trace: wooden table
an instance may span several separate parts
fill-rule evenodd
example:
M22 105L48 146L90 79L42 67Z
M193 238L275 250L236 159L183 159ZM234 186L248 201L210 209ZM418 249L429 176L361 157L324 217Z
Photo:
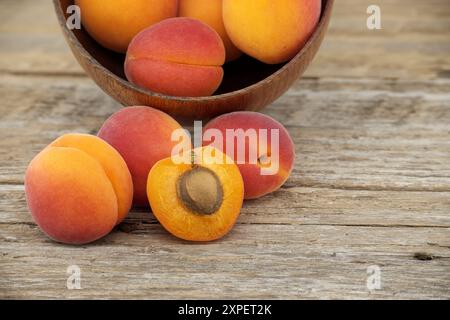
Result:
M179 241L164 230L149 212L136 210L110 235L94 244L77 247L61 245L49 240L33 222L26 205L23 182L25 168L34 155L55 138L66 132L96 133L105 118L120 109L119 105L103 93L82 71L70 53L60 32L49 0L1 0L0 8L0 298L276 298L302 299L307 298L450 298L450 2L446 0L338 0L329 32L320 52L304 78L280 99L264 111L284 123L294 138L298 156L292 177L280 191L256 201L246 202L235 229L221 241L200 245ZM371 31L366 28L366 8L375 2L381 6L383 30ZM70 264L81 268L81 290L68 290L66 284ZM366 287L370 272L380 270L381 288Z

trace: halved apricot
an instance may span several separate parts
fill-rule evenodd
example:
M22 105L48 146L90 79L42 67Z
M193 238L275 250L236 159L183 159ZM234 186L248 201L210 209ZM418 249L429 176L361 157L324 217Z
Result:
M150 205L155 216L167 231L184 240L197 241L211 241L221 238L231 230L239 216L243 201L244 193L243 179L237 166L233 160L215 148L209 147L204 147L193 150L181 161L175 161L171 158L164 159L156 163L149 173L147 185L147 192Z

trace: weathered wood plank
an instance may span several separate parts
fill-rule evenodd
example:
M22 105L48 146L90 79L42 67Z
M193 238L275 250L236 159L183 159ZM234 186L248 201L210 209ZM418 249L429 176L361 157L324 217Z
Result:
M307 72L308 76L364 77L417 79L448 78L450 74L450 3L446 0L423 1L419 0L377 1L382 10L383 30L371 31L366 28L366 8L374 2L370 0L339 0L336 5L329 33L315 61ZM39 1L29 0L2 0L0 4L0 72L57 74L62 73L77 75L84 75L69 51L58 28L50 0Z
M157 224L148 224L145 229L135 233L115 232L94 245L78 247L56 245L40 235L38 228L30 225L13 225L3 226L3 238L0 242L0 248L2 256L0 286L0 297L71 298L185 298L198 299L215 297L228 298L400 298L438 298L449 297L450 279L448 275L450 259L448 229L443 233L438 233L435 228L396 228L282 225L238 225L231 234L221 241L205 245L194 245L177 240L170 236ZM67 266L77 264L82 270L82 290L71 291L66 288ZM381 266L382 290L370 292L366 287L367 267L373 265ZM417 253L423 251L428 261L416 260Z
M27 0L2 0L0 3L0 71L5 72L18 72L31 73L35 72L52 73L66 73L83 75L83 71L72 56L70 51L65 43L61 32L59 29L51 0L43 0L39 1Z
M300 187L285 188L273 194L258 200L246 201L238 221L239 224L281 224L304 225L326 225L400 227L450 227L450 192L422 192L347 190ZM33 220L27 209L23 186L7 185L0 185L0 207L3 212L0 215L2 224L32 224ZM139 231L149 223L158 223L148 209L135 209L123 224L120 229Z

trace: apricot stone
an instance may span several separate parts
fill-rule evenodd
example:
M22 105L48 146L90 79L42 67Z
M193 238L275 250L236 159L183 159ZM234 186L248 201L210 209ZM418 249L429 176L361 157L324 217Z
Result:
M319 20L321 11L321 0L223 0L223 17L226 30L233 43L241 50L251 56L267 64L276 64L285 62L293 58L301 49L309 38L316 26Z
M25 177L25 190L27 202L33 218L42 230L51 238L59 242L70 244L85 244L96 240L108 234L127 214L131 204L132 192L131 176L122 157L109 145L98 137L87 135L66 135L55 141L38 154L28 166Z
M135 35L144 29L167 18L175 17L177 14L178 0L135 0L131 1L127 0L75 0L75 4L79 6L81 10L81 18L83 25L91 36L104 47L121 53L125 53L129 44Z
M170 18L140 32L132 41L127 52L125 64L125 74L130 82L158 93L175 96L195 97L212 95L218 88L223 78L223 71L222 66L225 61L225 47L219 35L209 26L197 20L189 18Z
M203 145L209 145L220 149L233 159L238 166L243 177L245 188L245 199L253 199L261 197L277 190L286 182L293 168L295 157L295 150L293 142L288 132L281 123L266 115L255 112L235 112L216 117L205 126L203 133Z
M197 19L205 23L214 29L221 37L224 43L226 50L226 60L227 62L236 60L243 54L231 41L226 31L223 21L223 0L179 0L179 16L184 17L188 17Z
M122 156L125 160L131 173L134 186L134 204L141 206L148 206L148 202L146 190L147 179L149 171L157 161L171 156L173 149L180 141L172 141L172 135L175 130L181 130L182 128L179 123L168 115L154 108L143 106L136 106L124 108L114 114L104 123L99 132L98 136L106 141L116 149ZM186 132L185 139L190 139Z

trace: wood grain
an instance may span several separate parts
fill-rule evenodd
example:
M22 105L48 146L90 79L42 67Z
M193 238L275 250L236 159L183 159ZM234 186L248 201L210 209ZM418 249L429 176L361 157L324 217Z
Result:
M3 228L8 241L2 241L2 297L71 298L187 298L195 299L220 298L294 298L439 298L448 297L449 279L442 276L447 273L450 256L447 247L441 246L441 238L435 228L401 228L328 226L322 225L261 225L253 224L237 226L230 235L221 241L205 245L194 245L181 242L168 235L159 224L145 224L145 231L116 231L94 245L80 247L56 246L44 237L35 226L10 224ZM369 292L366 287L367 266L378 265L382 271L382 290ZM73 264L78 265L82 272L82 290L66 290L66 268ZM427 251L431 260L425 261L414 259L415 252Z
M450 78L450 48L448 44L450 5L447 1L380 1L385 22L381 34L365 30L365 11L368 1L343 0L337 1L330 31L307 77L298 82L283 96L264 111L285 124L295 140L297 158L293 176L278 192L258 200L246 202L235 229L222 240L202 246L177 240L162 229L150 212L135 209L126 220L107 237L91 245L75 247L56 244L43 235L29 215L23 190L23 176L27 164L38 151L62 133L73 132L96 133L103 121L120 107L81 72L65 45L52 12L51 1L5 0L0 2L0 160L0 298L165 298L241 298L260 299L275 298L450 299ZM369 290L366 286L368 267L374 265L381 267L382 290ZM74 264L81 268L81 290L67 290L67 267Z

